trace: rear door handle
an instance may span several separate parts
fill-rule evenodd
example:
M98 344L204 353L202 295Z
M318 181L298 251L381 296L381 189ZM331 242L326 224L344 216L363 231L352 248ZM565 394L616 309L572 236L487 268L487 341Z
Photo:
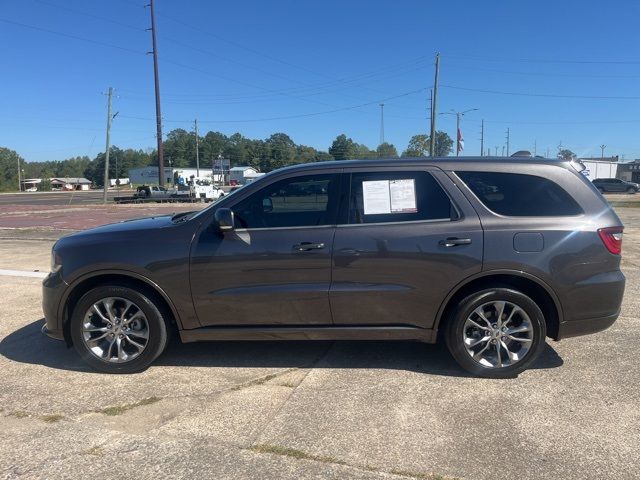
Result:
M447 247L453 247L461 245L468 245L472 243L472 240L469 238L463 238L449 237L447 238L439 241L439 245Z
M325 248L325 244L324 243L302 242L298 244L297 244L292 247L294 251L298 251L301 252L320 249L324 249Z

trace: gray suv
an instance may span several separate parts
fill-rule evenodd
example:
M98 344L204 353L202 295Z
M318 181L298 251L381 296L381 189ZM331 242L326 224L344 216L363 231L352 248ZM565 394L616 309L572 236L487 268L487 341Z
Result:
M198 212L139 219L96 228L61 238L52 249L52 271L43 283L44 330L49 336L67 341L93 369L111 373L137 372L149 366L163 351L173 333L184 342L219 340L409 340L433 343L442 339L459 365L474 375L498 378L514 376L535 362L549 337L555 340L600 331L610 326L619 315L626 280L620 270L623 225L596 188L579 172L581 165L550 159L476 158L405 159L314 163L276 170Z
M633 194L637 193L640 189L640 185L636 183L624 181L616 178L601 178L593 180L593 183L598 189L601 193L607 192L611 193L616 192L624 192L628 193Z

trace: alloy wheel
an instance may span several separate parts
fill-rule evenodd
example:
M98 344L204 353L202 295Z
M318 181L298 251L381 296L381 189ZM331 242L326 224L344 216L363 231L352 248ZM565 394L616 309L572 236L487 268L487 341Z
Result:
M97 301L86 311L82 324L82 338L89 351L97 358L105 362L114 363L123 363L131 361L140 355L145 349L149 341L149 324L146 316L141 308L132 301L119 297L108 297Z
M513 365L522 360L528 353L533 342L533 328L531 320L527 313L519 306L514 303L506 301L492 301L483 304L473 310L464 323L462 334L464 346L470 357L477 363L486 368L501 368Z

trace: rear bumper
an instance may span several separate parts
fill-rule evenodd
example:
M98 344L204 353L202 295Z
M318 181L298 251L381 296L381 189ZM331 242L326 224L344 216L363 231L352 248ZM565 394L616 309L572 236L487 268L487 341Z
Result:
M600 317L587 319L567 321L560 323L557 340L594 333L607 329L615 322L621 312L618 311L611 315Z

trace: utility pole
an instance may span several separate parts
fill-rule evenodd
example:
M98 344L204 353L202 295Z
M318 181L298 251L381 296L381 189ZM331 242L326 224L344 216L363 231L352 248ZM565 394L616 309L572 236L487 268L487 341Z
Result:
M505 147L503 144L502 149L502 155L504 158L505 154Z
M484 152L484 121L482 118L481 125L481 156L483 156Z
M507 128L506 135L506 155L509 156L510 144L510 130L511 129Z
M537 140L534 140L534 151L533 156L536 157L537 153Z
M456 157L460 156L459 155L460 149L461 134L460 129L460 116L461 116L460 112L456 112Z
M489 146L487 149L487 156L491 156L491 150Z
M195 121L195 131L196 151L196 161L197 177L200 177L199 158L199 139L198 126L198 122L196 118Z
M106 144L105 157L103 199L103 203L106 205L107 201L109 178L109 166L110 144L110 134L111 126L113 118L112 111L112 100L113 88L109 86L108 93L107 117L106 138Z
M432 103L431 120L430 145L430 156L433 157L435 156L436 142L436 128L437 106L438 85L440 62L440 55L438 52L436 55L435 68L435 74Z
M433 89L430 89L430 94L429 101L430 99L429 106L429 119L430 123L429 130L429 136L430 134L431 125L433 113ZM429 156L433 156L431 154L431 143L429 138Z
M381 108L381 116L380 135L380 144L383 144L385 140L384 139L384 103L380 103L379 105Z
M18 191L21 192L22 190L21 171L20 157L18 156L17 155L18 174Z
M601 146L600 144L601 152L601 159L604 160L604 150L606 147L606 145L602 144Z
M156 114L156 129L157 143L158 165L158 174L159 186L164 186L165 182L164 166L163 151L162 122L160 101L159 78L157 52L156 29L154 6L154 0L150 0L149 6L150 8L152 43L153 49L152 51L154 66L155 98Z

